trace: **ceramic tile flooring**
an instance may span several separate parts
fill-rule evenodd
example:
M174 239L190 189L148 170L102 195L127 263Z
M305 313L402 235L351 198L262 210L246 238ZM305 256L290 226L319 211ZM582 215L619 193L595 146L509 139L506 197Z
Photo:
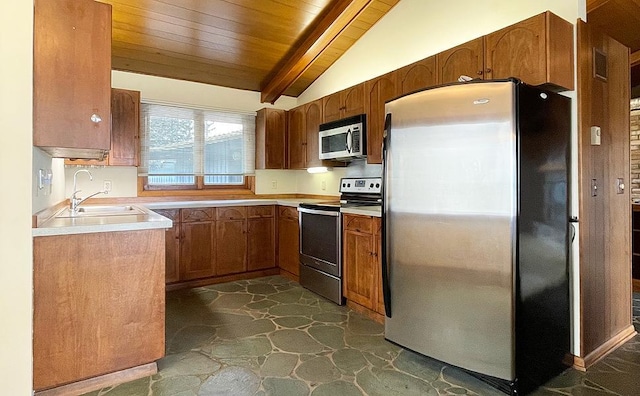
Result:
M158 362L159 374L91 393L90 396L147 395L235 395L292 395L335 396L370 395L503 395L495 389L459 370L402 349L384 340L382 326L345 307L336 306L280 276L275 276L167 293L166 343L167 355ZM584 373L569 369L535 392L534 395L640 395L640 335L632 340ZM640 327L640 295L635 295L634 319L636 328Z

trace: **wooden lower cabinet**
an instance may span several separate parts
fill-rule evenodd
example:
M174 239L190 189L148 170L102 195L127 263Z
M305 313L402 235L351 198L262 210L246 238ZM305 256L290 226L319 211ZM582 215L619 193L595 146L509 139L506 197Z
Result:
M380 252L381 248L380 235L380 218L368 216L343 214L343 262L345 297L363 307L379 313L384 313L384 305L382 297L380 263Z
M180 266L180 280L190 280L208 277L216 275L216 271L215 258L214 254L215 250L217 225L213 220L206 222L182 223L181 228L180 258L179 260Z
M224 275L243 272L247 271L247 236L246 213L246 207L226 207L224 208L218 208L218 213L215 237L217 246L216 253L216 275Z
M33 371L33 387L36 391L60 386L151 363L164 356L165 340L164 229L110 232L39 237L34 238L34 252ZM54 391L50 394L68 394Z
M180 244L180 209L160 209L154 211L157 213L172 220L173 224L172 228L165 230L165 283L171 283L179 281L180 277L179 270Z
M298 279L299 275L299 222L297 208L293 207L280 206L278 216L278 241L277 245L278 251L278 264L281 270L293 275L293 279Z
M276 267L275 254L276 247L275 244L275 206L255 206L253 207L248 207L247 231L248 259L247 267L249 271L272 268Z

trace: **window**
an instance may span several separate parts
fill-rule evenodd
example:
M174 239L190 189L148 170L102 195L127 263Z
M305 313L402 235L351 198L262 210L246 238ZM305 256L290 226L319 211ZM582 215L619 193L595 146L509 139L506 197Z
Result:
M141 165L139 169L139 176L144 177L144 190L181 189L192 189L241 187L247 185L245 176L254 172L255 143L255 115L240 114L217 111L143 103L141 119Z

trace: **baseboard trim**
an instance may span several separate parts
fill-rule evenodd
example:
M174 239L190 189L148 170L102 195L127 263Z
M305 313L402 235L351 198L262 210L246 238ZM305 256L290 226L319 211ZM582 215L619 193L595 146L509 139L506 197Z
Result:
M299 283L299 275L294 274L285 270L281 268L280 267L280 272L279 274L284 277L295 282Z
M35 392L35 396L75 396L102 389L103 388L116 385L153 375L157 373L157 366L156 362L150 363L119 371L80 381L50 389Z
M180 282L166 285L165 290L168 291L173 291L183 289L205 286L215 284L256 278L281 274L280 273L280 269L276 267L268 269L253 271L207 278Z
M629 325L629 326L601 345L585 357L574 356L573 368L582 371L586 371L588 368L602 359L635 336L637 333L633 325Z

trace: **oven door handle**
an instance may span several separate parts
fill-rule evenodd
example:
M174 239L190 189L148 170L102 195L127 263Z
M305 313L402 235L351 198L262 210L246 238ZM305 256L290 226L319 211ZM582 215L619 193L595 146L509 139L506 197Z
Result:
M312 214L325 215L330 216L337 217L341 216L339 211L328 211L315 209L311 209L298 207L298 211L304 213Z

